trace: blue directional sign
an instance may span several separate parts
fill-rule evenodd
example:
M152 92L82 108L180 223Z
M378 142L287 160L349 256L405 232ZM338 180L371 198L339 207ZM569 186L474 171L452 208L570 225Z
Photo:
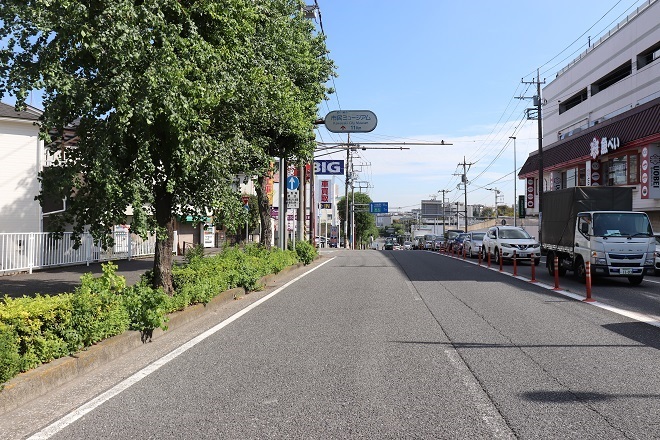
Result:
M299 179L295 176L291 176L287 177L287 189L290 190L297 190L299 187Z
M372 213L388 213L388 202L373 202L369 204L369 212Z

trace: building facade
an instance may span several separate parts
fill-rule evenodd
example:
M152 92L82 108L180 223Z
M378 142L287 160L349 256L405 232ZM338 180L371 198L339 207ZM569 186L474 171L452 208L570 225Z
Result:
M647 212L656 228L660 228L660 0L650 0L627 17L562 70L543 90L542 97L543 146L542 151L543 178L541 184L544 192L576 186L627 186L633 188L633 209ZM519 178L524 179L526 208L528 214L538 214L539 200L539 152L532 152L519 172Z
M39 202L34 199L40 193L40 184L36 175L42 170L44 158L44 143L39 138L39 128L37 124L40 114L39 110L29 107L24 111L16 112L13 106L0 103L0 155L3 165L0 180L0 232L5 233L30 232L42 232L42 212Z

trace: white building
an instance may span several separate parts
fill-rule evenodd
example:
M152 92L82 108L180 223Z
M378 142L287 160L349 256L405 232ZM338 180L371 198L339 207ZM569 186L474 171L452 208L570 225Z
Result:
M660 177L660 0L650 0L626 18L562 70L543 90L542 120L543 124L543 191L586 185L628 186L633 188L633 209L646 211L656 226L660 226L660 179L653 179L654 170ZM520 170L519 177L526 180L526 208L528 214L538 214L539 154L533 151Z
M0 175L0 232L5 233L30 232L42 232L42 212L39 202L34 199L40 192L40 184L36 175L41 171L45 155L43 141L38 138L39 128L36 124L40 115L40 111L30 107L21 112L16 112L13 106L0 103L0 157L2 157L2 171Z

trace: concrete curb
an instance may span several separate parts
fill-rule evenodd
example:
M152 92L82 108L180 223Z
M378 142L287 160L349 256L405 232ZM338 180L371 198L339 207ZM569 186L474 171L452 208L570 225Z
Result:
M142 346L150 340L161 336L166 332L158 328L147 338L139 331L128 331L116 336L104 340L73 355L58 359L26 372L22 373L8 381L0 392L0 415L17 408L33 399L45 394L70 381L79 375L86 373L111 360ZM235 288L223 292L215 297L207 304L197 304L168 315L169 320L166 324L169 333L198 318L203 314L212 312L219 309L228 303L246 294L244 288ZM277 274L271 274L260 278L260 285L265 286L286 274L303 267L302 262L285 268Z

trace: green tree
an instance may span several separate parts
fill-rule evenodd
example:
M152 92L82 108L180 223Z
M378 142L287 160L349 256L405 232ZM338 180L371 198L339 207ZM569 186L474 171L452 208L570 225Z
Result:
M244 98L237 105L248 109L249 116L243 120L242 131L245 138L258 148L249 151L252 155L241 160L248 173L253 173L262 225L270 225L270 213L266 188L266 176L273 174L274 157L283 158L299 166L312 160L315 145L314 123L317 119L318 104L332 91L324 86L333 74L333 64L326 55L325 35L315 34L312 22L304 17L301 1L283 0L270 0L268 8L258 8L254 19L255 31L250 42L254 52L246 71L250 80L239 84L240 95ZM265 226L261 244L271 246L271 228Z
M378 230L375 225L375 216L369 212L368 204L373 202L367 193L355 192L353 196L354 200L355 208L354 218L355 222L355 243L367 243L372 234L375 238L378 234ZM346 221L345 217L346 205L346 198L342 197L337 204L337 208L340 217L340 221L343 225ZM342 232L344 230L342 225Z
M250 66L262 66L267 57L298 50L290 40L277 41L258 31L259 24L274 16L283 28L301 15L289 15L298 1L255 2L250 0L4 0L0 5L0 40L7 44L0 54L0 97L6 93L16 96L17 108L23 107L30 90L43 89L42 134L56 154L66 128L75 127L77 144L63 151L53 168L42 174L41 203L49 196L67 197L67 211L52 218L55 229L62 230L71 224L76 235L88 230L106 245L111 245L111 226L124 222L127 209L133 208L132 231L145 236L149 230L158 233L154 266L154 285L172 294L172 272L173 225L176 217L190 215L200 219L211 214L233 232L245 224L248 213L243 209L233 176L240 170L251 171L249 158L268 157L263 148L268 142L257 142L249 129L252 115L277 111L273 106L255 110L255 103L268 98L258 90L274 83L264 80ZM302 96L293 90L276 104L285 111ZM263 47L276 44L282 48L256 58L255 42L264 39ZM274 123L275 134L284 132L281 144L297 139L303 130L288 132ZM291 82L284 69L270 73L283 83ZM293 115L291 124L302 124L311 118ZM284 88L268 89L277 96ZM298 105L311 106L310 98ZM307 73L301 66L300 75Z

